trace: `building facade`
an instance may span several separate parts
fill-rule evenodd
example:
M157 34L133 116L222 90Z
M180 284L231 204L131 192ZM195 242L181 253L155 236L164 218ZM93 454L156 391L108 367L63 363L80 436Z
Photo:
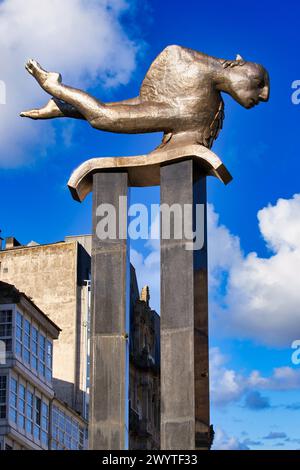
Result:
M6 248L0 252L0 280L14 285L33 299L36 304L51 320L59 325L62 331L53 351L53 376L57 397L77 411L85 418L87 418L87 366L86 359L88 352L88 314L90 266L90 237L66 237L66 241L44 245L40 245L32 243L27 246L23 246L13 238L6 239Z
M130 340L129 351L130 351L129 394L130 401L129 406L129 448L136 450L156 450L160 448L160 318L158 314L149 307L150 295L148 286L144 287L139 296L135 273L132 273L131 278Z
M45 314L47 318L61 328L59 339L55 341L52 353L53 373L51 401L46 405L51 407L49 422L57 422L57 415L63 424L62 412L67 414L68 429L70 429L70 419L79 422L80 436L77 440L82 444L82 434L86 443L87 438L85 428L88 417L89 387L89 333L90 299L91 245L91 235L90 236L66 237L65 241L46 245L31 243L27 246L23 246L13 238L7 239L5 248L0 253L0 281L13 284L20 290L26 293ZM131 265L130 278L130 359L129 384L130 408L129 448L134 449L159 449L159 412L160 396L159 371L160 363L159 340L159 316L149 306L149 291L144 289L140 297L135 270ZM61 426L56 429L49 445L53 449L66 449L70 444L69 432L61 430Z
M54 447L54 420L55 410L59 409L66 414L70 415L68 407L55 398L55 392L52 377L53 351L53 342L58 338L60 331L59 327L46 316L33 302L30 298L10 284L0 282L0 342L1 346L0 365L0 449L5 450L21 450L25 449L40 450L46 450ZM86 448L86 441L87 423L73 411L73 422L77 424L77 440L68 442L69 448ZM59 435L60 440L58 445L63 446L62 436Z

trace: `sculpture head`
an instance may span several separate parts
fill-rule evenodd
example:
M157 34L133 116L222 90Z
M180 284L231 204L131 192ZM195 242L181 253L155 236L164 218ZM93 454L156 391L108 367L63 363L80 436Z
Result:
M224 91L230 94L239 104L248 109L262 102L268 101L270 92L269 75L265 68L261 65L251 62L245 62L239 55L235 61L224 61L222 65L224 69L224 76L226 84Z

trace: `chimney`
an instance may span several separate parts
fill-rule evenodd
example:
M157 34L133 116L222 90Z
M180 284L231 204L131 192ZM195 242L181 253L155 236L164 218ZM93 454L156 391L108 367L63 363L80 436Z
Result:
M149 286L145 285L142 289L140 297L140 300L143 301L149 306L150 294Z
M22 246L20 242L16 239L13 237L6 237L5 240L6 243L5 248L7 250Z

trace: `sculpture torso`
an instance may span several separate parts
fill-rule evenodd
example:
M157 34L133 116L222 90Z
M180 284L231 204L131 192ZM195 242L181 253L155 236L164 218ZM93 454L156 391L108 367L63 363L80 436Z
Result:
M190 142L198 143L210 148L222 127L224 115L224 105L220 92L215 88L212 78L212 58L196 51L178 46L169 46L159 54L150 67L141 86L140 95L141 100L166 104L181 118L177 128L175 120L174 127L165 135L163 143L167 142L174 136Z

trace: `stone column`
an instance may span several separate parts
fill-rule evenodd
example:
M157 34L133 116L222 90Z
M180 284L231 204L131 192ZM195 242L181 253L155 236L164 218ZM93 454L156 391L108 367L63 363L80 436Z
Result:
M204 243L202 249L193 251L185 249L187 240L184 234L177 240L172 229L170 239L164 239L161 235L161 450L178 450L209 449L209 388L208 365L208 304L207 271L206 200L206 177L198 171L192 159L161 167L160 173L161 183L161 204L179 205L183 212L185 204L192 205L194 223L197 203L204 205L204 217L201 221L204 235ZM164 214L162 212L161 229L162 231Z
M120 237L119 230L119 216L122 220L122 226L127 228L127 206L119 208L119 196L127 196L128 179L127 172L100 172L93 175L93 230L92 253L92 304L91 323L90 400L89 447L93 450L109 450L126 449L128 445L128 357L126 333L128 333L128 298L127 291L129 287L129 261L127 255L127 240ZM116 208L116 239L99 239L96 233L97 225L101 219L96 212L100 204L110 204Z

